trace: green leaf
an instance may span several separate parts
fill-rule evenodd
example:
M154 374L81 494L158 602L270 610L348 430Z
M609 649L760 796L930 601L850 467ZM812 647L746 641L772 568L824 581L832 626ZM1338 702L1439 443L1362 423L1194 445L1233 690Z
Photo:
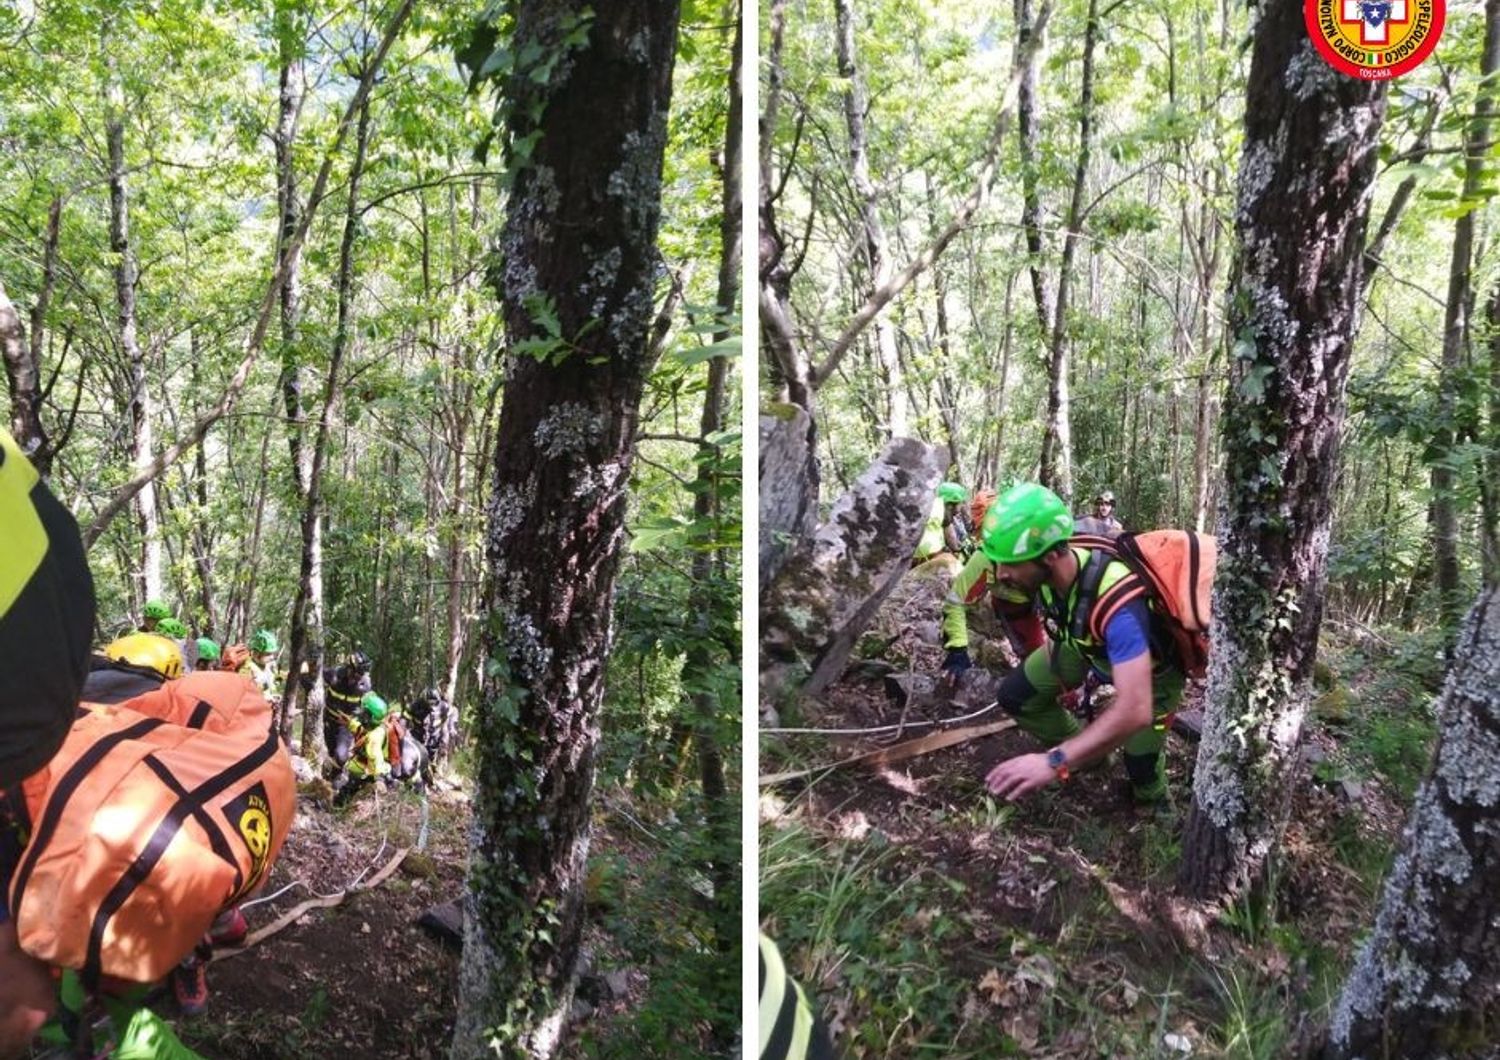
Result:
M695 365L716 357L737 357L741 354L742 340L740 336L733 336L728 339L707 345L676 352L673 357L685 366Z

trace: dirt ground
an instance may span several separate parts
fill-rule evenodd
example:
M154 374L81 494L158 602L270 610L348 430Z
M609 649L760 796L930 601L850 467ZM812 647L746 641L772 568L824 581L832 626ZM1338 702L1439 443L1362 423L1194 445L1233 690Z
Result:
M1182 925L1169 905L1180 850L1166 838L1180 834L1190 796L1196 743L1175 733L1166 746L1172 804L1152 811L1134 807L1117 757L1017 806L993 805L985 826L983 776L997 761L1038 748L1029 736L1013 729L888 766L843 768L761 792L761 837L797 822L830 839L892 850L880 875L890 888L919 870L948 878L960 897L915 914L916 928L928 917L960 918L971 936L945 953L946 974L973 984L964 1019L996 1020L1022 1055L1098 1056L1099 1036L1078 1034L1077 1041L1037 1039L1034 998L1009 993L1024 989L1026 961L1040 958L1010 957L1022 966L1019 980L995 975L996 954L1019 935L1051 940L1067 963L1068 985L1103 1013L1136 1007L1137 985L1193 956L1210 964L1231 961L1283 982L1287 1004L1297 1004L1312 988L1309 972L1265 939L1252 942L1216 923ZM1291 820L1281 850L1278 916L1296 925L1304 939L1348 959L1356 939L1370 921L1374 883L1331 856L1332 845L1353 828L1393 842L1404 817L1404 801L1379 780L1367 780L1355 794L1312 781L1312 765L1305 760L1295 783ZM807 723L839 729L954 718L991 700L976 688L973 703L915 702L905 712L889 697L882 667L855 666L823 694ZM763 744L762 773L842 759L896 739L886 734L838 738L808 736L793 744ZM900 674L936 674L943 656L911 626L886 647ZM826 1001L830 1023L852 1027L872 1015L835 970L813 985ZM1312 759L1333 748L1338 733L1314 724L1305 734ZM1185 999L1186 1009L1212 1021L1214 998L1202 995ZM1059 936L1083 922L1090 926L1089 942L1067 943ZM1183 710L1201 701L1201 688L1190 687ZM999 719L994 711L963 723L972 725ZM900 736L907 741L934 731L919 727ZM1102 919L1094 912L1102 899L1113 915ZM887 1041L888 1055L909 1055ZM1190 1032L1197 1049L1210 1045ZM1128 999L1116 998L1124 982Z
M311 909L276 935L237 955L216 958L209 968L210 1008L202 1018L176 1020L184 1042L211 1060L290 1060L294 1058L435 1058L446 1054L456 1003L458 952L416 924L423 912L460 894L467 856L464 795L450 788L431 793L426 848L415 850L423 812L419 795L369 792L342 809L328 810L309 798L300 799L296 823L263 894L272 895L295 883L286 893L245 910L252 932L315 895L332 895L376 874L402 847L412 848L398 870L374 889L354 894L333 908Z

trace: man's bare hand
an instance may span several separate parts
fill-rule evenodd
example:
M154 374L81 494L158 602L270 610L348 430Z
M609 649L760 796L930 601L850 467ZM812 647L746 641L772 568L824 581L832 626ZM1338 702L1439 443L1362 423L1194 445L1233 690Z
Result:
M1015 757L1000 763L989 772L985 779L986 786L990 792L1009 801L1014 801L1053 782L1057 778L1054 769L1047 764L1046 755L1041 753L1033 753Z

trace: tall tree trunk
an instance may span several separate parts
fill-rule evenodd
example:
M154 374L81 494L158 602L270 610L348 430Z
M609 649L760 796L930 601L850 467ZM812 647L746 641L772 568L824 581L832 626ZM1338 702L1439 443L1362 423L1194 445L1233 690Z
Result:
M1500 658L1500 597L1490 588L1480 598L1465 620L1453 667L1438 705L1439 734L1432 767L1417 793L1404 830L1401 848L1386 880L1374 930L1359 953L1332 1018L1325 1060L1353 1060L1357 1057L1398 1057L1408 1060L1439 1057L1492 1055L1496 1007L1495 985L1500 976L1500 891L1493 884L1500 871L1500 801L1495 798L1495 779L1500 772Z
M41 393L39 363L33 358L21 316L9 298L0 278L0 352L3 356L10 397L9 431L23 451L34 454L47 452L46 436L40 417ZM47 473L41 464L37 464L37 471L43 475Z
M323 757L323 652L325 647L323 624L323 477L329 454L329 435L333 422L333 408L339 400L339 380L350 345L351 316L354 311L354 244L360 227L360 179L365 173L365 153L371 133L371 109L366 95L354 137L354 160L350 164L350 189L344 215L344 237L339 243L338 312L329 355L329 374L323 382L323 401L308 466L308 491L302 507L302 560L297 571L297 594L291 607L291 632L287 638L291 672L298 673L305 657L317 675L307 692L302 727L302 754L306 759L319 760ZM282 735L290 739L294 710L283 702L281 722Z
M345 218L338 265L336 322L314 443L312 448L306 494L300 518L301 544L298 587L291 613L288 654L289 680L281 705L279 724L283 738L290 740L295 712L305 699L300 747L303 757L317 762L322 759L324 695L322 673L325 642L323 623L322 487L334 407L338 399L342 364L350 346L355 244L360 222L359 188L365 162L370 130L370 108L368 96L359 110L354 153L350 169ZM304 658L315 676L310 689L305 689L298 677Z
M206 449L201 442L195 450L192 488L196 510L190 531L191 544L194 564L197 570L200 601L205 619L204 636L227 638L227 631L220 625L215 590L214 565L214 526L209 514L209 480ZM191 362L190 367L190 385L194 395L201 393L201 373L202 353L198 332L190 333Z
M738 669L739 659L733 649L739 612L739 594L731 583L722 549L697 549L693 557L689 613L696 617L697 627L683 672L684 686L701 689L693 694L694 734L709 843L708 875L713 884L715 942L721 955L736 953L740 940L740 915L738 802L730 796L725 773L722 735L735 731L740 700L737 694L725 703L716 691L715 670L725 667ZM734 318L740 284L741 226L742 36L743 14L737 1L732 6L735 30L728 80L730 99L726 122L721 183L720 247L716 307L726 322ZM700 445L693 494L694 522L708 528L709 540L723 539L715 529L721 520L721 494L725 471L721 449L709 440L723 429L723 410L730 358L710 358L700 425ZM737 1026L715 1028L724 1048L731 1047ZM712 335L715 342L726 341L734 331L727 324Z
M473 837L453 1059L553 1056L571 1002L581 939L585 868L604 676L612 635L612 609L641 394L647 374L662 170L679 14L677 0L624 0L588 9L578 0L520 0L512 8L511 54L541 53L558 60L550 78L533 79L521 68L502 85L509 141L536 144L524 165L517 158L501 242L505 269L498 281L511 355L493 460L484 611L486 675L478 709ZM545 334L535 312L539 299L550 308L571 348L563 358L537 359L513 347ZM564 44L573 28L587 23L587 44ZM577 239L554 238L564 223ZM598 261L616 263L601 277Z
M303 77L301 25L291 7L278 3L273 22L279 48L278 120L273 136L277 175L278 229L277 262L284 276L280 297L281 369L278 384L286 409L288 446L293 483L299 503L305 508L311 461L304 444L307 427L303 396L305 371L298 345L298 328L300 312L300 243L293 238L300 222L294 147L303 96Z
M867 134L865 124L867 100L863 77L856 59L855 28L856 17L851 0L835 0L838 72L844 83L843 103L848 141L850 179L857 199L861 237L869 272L869 284L856 296L862 301L889 282L893 271L891 257L879 212L878 191L870 175ZM873 321L877 357L884 377L887 417L885 437L904 437L910 433L909 408L902 364L898 354L895 328L887 313L879 312Z
M1500 585L1500 283L1491 290L1486 311L1490 334L1486 346L1488 356L1488 400L1485 412L1486 429L1485 442L1488 451L1481 468L1482 491L1481 534L1482 565L1484 584L1488 587Z
M1329 521L1350 354L1359 303L1361 256L1385 101L1384 85L1341 76L1314 53L1297 0L1274 0L1262 9L1254 40L1236 218L1240 242L1230 324L1236 342L1222 424L1227 484L1218 524L1220 555L1213 602L1214 631L1205 714L1179 882L1190 896L1220 899L1237 895L1257 878L1284 824L1290 775L1308 701L1323 605Z
M28 345L19 314L0 285L0 347L3 351L11 402L10 429L12 435L43 478L49 477L54 451L42 420L41 409L44 395L41 380L42 359L47 313L55 286L62 203L62 197L55 195L49 207L46 234L44 238L42 282L30 315L31 331Z
M241 560L242 564L236 571L244 571L244 585L241 605L237 614L232 606L226 628L226 637L238 636L243 641L251 635L251 625L256 619L254 608L258 574L261 564L260 551L268 484L267 456L274 427L272 421L268 421L262 436L256 470L256 484L252 496L254 516L249 546Z
M960 432L958 420L958 399L947 309L947 296L946 278L940 265L934 264L933 281L937 338L940 355L940 364L937 378L939 393L939 411L944 427L949 455L948 475L962 479L960 453ZM924 173L927 220L930 233L935 236L938 230L934 192L930 173Z
M1079 112L1079 139L1074 178L1058 275L1056 301L1050 336L1050 357L1047 413L1040 456L1040 480L1066 499L1071 499L1073 490L1070 400L1068 314L1075 257L1083 219L1084 202L1092 144L1093 110L1094 53L1099 34L1098 0L1089 0L1083 48Z
M1037 160L1039 152L1039 132L1037 110L1036 51L1026 52L1036 35L1032 15L1031 0L1014 0L1017 31L1017 55L1028 54L1022 67L1017 100L1018 146L1021 164L1021 177L1023 205L1021 223L1025 238L1028 263L1040 340L1045 342L1050 334L1054 317L1053 304L1047 288L1043 262L1044 246L1041 229L1041 214Z
M116 317L121 351L128 365L129 379L130 458L137 473L149 466L153 453L153 414L146 360L137 338L135 300L137 275L134 251L129 240L129 211L124 150L124 93L113 53L112 26L107 20L101 34L106 71L104 104L110 211L109 229L110 249L115 258ZM143 597L148 600L162 596L160 517L154 482L149 482L136 494L136 516L141 535L140 584Z
M760 123L759 151L758 252L759 277L758 300L763 358L779 381L783 399L804 409L809 415L809 451L815 448L813 417L814 388L811 359L797 337L790 300L790 292L794 269L787 253L788 247L776 216L777 191L772 148L780 106L783 72L782 65L787 0L770 0L766 95Z
M1477 209L1467 209L1456 219L1449 271L1439 392L1439 426L1431 450L1435 455L1430 472L1434 511L1434 556L1440 611L1445 627L1455 632L1462 609L1459 557L1458 475L1452 463L1460 437L1460 392L1472 297L1471 272ZM1478 207L1486 170L1486 159L1490 151L1489 132L1495 107L1494 76L1500 68L1500 0L1485 0L1485 39L1481 62L1481 77L1474 111L1464 136L1465 172L1463 201Z

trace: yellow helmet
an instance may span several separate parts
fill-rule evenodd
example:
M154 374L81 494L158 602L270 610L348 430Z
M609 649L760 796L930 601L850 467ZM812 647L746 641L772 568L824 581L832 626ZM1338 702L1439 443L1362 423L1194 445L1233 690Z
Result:
M137 632L117 639L104 648L104 655L112 661L150 670L169 680L181 678L185 668L181 651L175 642L168 638L154 633Z

